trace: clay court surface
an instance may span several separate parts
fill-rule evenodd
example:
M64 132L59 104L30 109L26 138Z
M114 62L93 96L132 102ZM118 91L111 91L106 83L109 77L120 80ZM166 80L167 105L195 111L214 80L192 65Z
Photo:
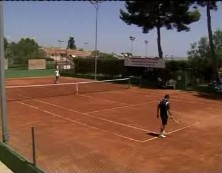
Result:
M12 93L8 94L8 121L10 137L9 145L26 158L32 161L31 137L31 127L35 127L36 153L37 166L44 171L50 173L99 172L127 172L131 173L160 172L164 173L167 172L208 172L217 173L222 172L222 149L221 145L222 129L222 100L215 99L202 96L197 93L174 90L143 89L132 87L128 89L80 94L72 94L53 97L44 97L12 100L16 98L18 93ZM179 120L179 125L170 119L167 128L167 138L162 139L157 137L160 127L160 120L156 118L156 106L158 102L166 93L171 95L171 106L173 115ZM35 78L11 79L7 81L7 86L49 84L53 83L53 77ZM72 82L77 82L81 79L66 78L62 78L61 83ZM51 92L44 88L42 95L46 92ZM34 92L29 95L35 94Z

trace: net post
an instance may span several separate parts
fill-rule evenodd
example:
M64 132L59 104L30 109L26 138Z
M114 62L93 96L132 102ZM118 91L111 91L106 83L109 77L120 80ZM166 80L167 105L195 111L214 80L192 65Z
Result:
M129 88L131 88L131 76L129 76L128 87Z
M79 94L79 90L78 83L76 83L76 94Z
M37 166L36 165L36 157L35 144L35 138L34 127L31 127L32 139L32 151L33 161L33 165Z

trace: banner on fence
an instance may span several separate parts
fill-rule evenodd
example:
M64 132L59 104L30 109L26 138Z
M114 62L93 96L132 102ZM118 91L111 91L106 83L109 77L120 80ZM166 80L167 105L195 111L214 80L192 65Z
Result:
M29 70L42 69L46 69L46 60L44 59L29 59L28 62L28 68Z
M124 61L124 65L126 66L141 67L159 68L165 68L165 60L161 58L149 58L133 57L126 57Z

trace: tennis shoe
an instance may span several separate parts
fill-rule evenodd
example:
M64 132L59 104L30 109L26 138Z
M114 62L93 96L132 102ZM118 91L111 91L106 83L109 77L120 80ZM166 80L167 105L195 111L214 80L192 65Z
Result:
M160 134L159 137L161 138L165 138L167 136L163 134Z

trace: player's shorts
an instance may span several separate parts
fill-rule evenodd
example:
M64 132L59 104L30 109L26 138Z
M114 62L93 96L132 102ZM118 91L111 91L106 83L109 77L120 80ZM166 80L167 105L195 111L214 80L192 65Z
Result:
M162 124L163 125L167 125L168 117L167 115L159 115L161 116Z

